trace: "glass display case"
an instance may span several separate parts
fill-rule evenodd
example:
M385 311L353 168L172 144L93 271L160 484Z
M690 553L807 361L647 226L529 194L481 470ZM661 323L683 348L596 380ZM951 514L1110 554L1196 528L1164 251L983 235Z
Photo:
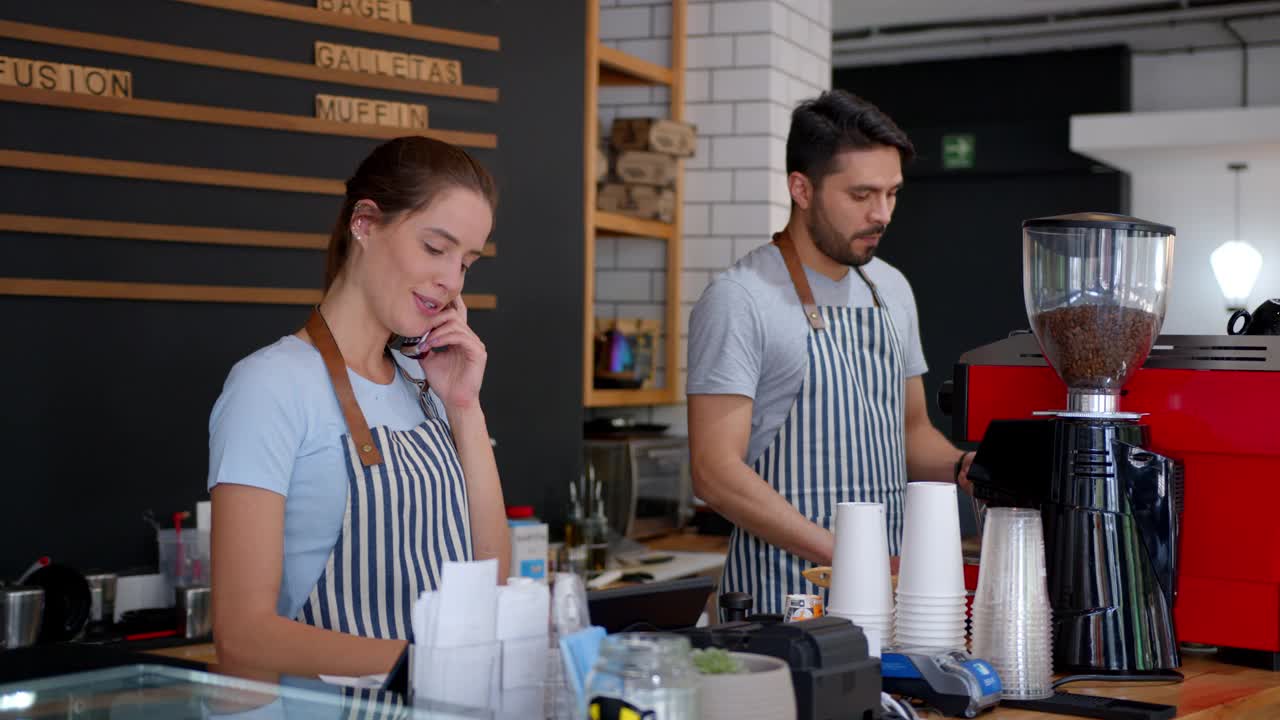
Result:
M141 718L238 718L376 718L450 720L469 720L492 717L491 713L424 703L406 704L399 695L390 692L333 685L314 679L283 677L278 685L230 676L156 665L139 664L0 685L0 720L94 718L115 720Z

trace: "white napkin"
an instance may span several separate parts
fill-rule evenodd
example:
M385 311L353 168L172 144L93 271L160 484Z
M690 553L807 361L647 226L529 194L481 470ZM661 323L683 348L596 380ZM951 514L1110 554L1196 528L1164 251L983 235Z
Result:
M502 690L540 686L546 679L546 661L549 640L550 591L546 584L527 578L510 578L507 585L498 589L497 604L497 639L502 642Z
M411 656L414 692L427 698L472 707L488 707L500 667L496 642L497 560L445 563L438 591L424 593L415 604L411 620L414 629L415 641Z

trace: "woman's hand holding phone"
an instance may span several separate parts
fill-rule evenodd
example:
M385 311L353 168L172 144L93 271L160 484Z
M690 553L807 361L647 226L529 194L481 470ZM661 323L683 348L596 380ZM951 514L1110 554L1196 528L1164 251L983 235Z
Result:
M468 409L479 405L479 394L487 361L487 351L483 343L467 324L467 309L460 295L452 301L444 310L430 319L427 332L417 349L424 354L418 360L425 373L429 385L441 399L448 410Z

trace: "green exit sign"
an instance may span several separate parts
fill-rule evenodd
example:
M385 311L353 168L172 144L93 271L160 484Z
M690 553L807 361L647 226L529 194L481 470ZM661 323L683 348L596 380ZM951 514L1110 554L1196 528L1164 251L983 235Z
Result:
M975 166L976 158L976 137L972 134L949 134L942 137L942 156L944 169L971 169Z

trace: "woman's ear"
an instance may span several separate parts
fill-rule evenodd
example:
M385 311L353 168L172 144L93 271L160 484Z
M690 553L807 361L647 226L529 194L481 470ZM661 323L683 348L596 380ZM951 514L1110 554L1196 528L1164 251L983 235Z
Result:
M372 200L365 199L357 202L353 208L349 228L352 239L366 249L370 234L374 230L380 217L380 210Z

